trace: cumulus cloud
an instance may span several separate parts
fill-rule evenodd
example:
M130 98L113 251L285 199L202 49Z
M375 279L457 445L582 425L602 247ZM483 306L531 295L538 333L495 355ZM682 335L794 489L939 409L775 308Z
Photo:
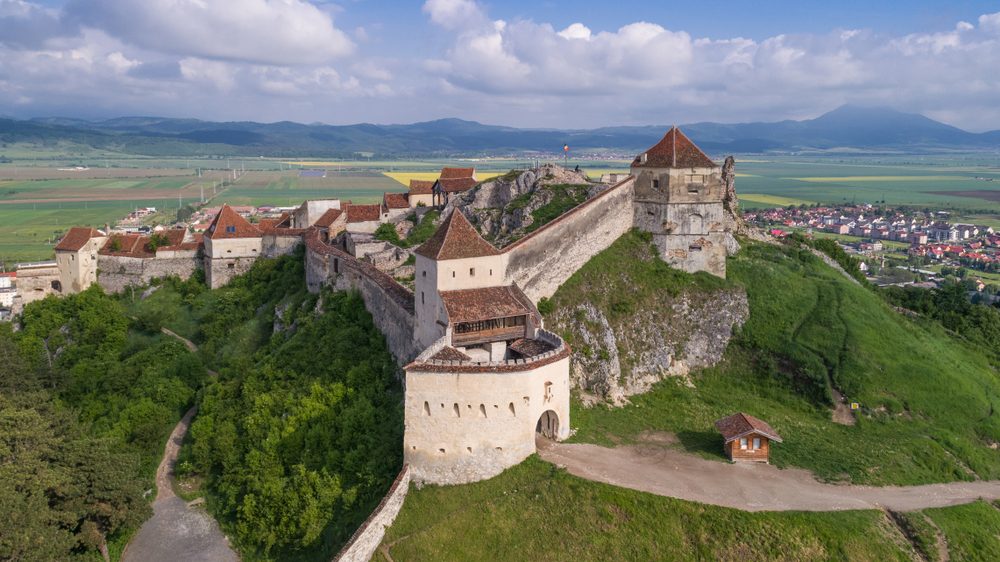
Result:
M68 18L83 25L100 29L142 48L179 55L267 64L294 65L322 64L352 52L354 44L346 34L335 26L331 14L306 1L300 0L73 0L67 7Z
M443 56L426 61L424 68L456 89L487 96L500 112L505 105L522 116L525 107L532 107L542 119L546 112L587 117L591 109L600 122L639 122L704 119L777 118L812 116L846 102L877 103L914 111L942 112L958 103L965 105L968 118L957 121L965 126L982 127L974 115L996 114L995 97L1000 88L1000 75L991 69L1000 68L1000 13L980 16L976 25L958 21L951 30L891 37L868 30L834 30L825 34L782 34L756 41L744 38L696 38L681 30L672 30L655 23L639 21L608 31L594 31L579 21L557 31L552 25L528 20L491 21L482 6L469 0L429 0L424 6L432 22L453 33L452 43ZM573 96L574 111L564 111L567 96ZM454 14L477 14L476 18L458 16Z

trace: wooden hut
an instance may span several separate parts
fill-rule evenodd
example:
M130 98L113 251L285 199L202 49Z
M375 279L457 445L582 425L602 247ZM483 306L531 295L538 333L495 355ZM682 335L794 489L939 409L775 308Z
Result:
M782 442L781 438L771 426L762 420L741 412L716 421L715 425L724 438L724 445L725 451L730 460L734 462L769 462L770 442Z

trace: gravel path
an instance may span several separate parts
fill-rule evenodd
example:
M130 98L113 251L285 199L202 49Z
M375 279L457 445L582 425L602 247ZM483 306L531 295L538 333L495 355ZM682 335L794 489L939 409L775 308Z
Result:
M189 505L175 494L173 488L173 469L182 444L191 422L197 411L197 405L189 409L173 430L166 444L163 457L157 469L156 478L157 495L153 505L154 516L146 521L128 545L122 557L123 562L234 562L240 560L215 520L201 508ZM180 339L194 352L198 349L193 343L163 328L164 333Z
M882 508L898 511L905 511L970 503L981 498L991 500L1000 499L1000 481L959 482L916 486L896 486L880 487L825 484L817 481L809 471L798 469L779 469L771 465L753 464L734 464L708 460L659 444L648 444L608 448L590 444L567 444L538 439L538 452L541 458L565 468L572 474L586 479L665 496L748 511L782 511L786 510L823 511Z

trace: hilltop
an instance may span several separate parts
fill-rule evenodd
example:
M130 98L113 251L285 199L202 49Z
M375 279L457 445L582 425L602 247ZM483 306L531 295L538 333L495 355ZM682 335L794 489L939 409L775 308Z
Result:
M387 157L460 155L556 153L567 143L576 154L597 151L631 154L654 143L667 127L661 125L639 126L615 126L592 129L527 129L485 124L453 118L409 124L382 125L366 123L344 125L238 122L221 122L155 117L125 117L96 121L53 117L28 120L0 119L0 140L4 143L26 143L48 151L57 147L74 151L101 150L131 154L169 156L226 155L292 157L301 156L349 157L361 151ZM851 152L925 152L957 150L993 150L1000 144L1000 131L972 133L933 120L919 114L905 113L886 108L869 108L846 105L810 120L729 124L702 122L682 126L708 151L745 153L818 151Z

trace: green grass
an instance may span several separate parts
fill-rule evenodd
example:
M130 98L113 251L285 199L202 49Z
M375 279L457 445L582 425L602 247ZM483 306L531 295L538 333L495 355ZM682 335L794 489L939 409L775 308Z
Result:
M994 504L982 501L962 506L923 510L939 527L947 539L951 562L983 562L1000 560L1000 509Z
M506 560L573 561L636 560L909 560L906 554L892 539L883 515L877 511L852 511L825 513L787 512L750 513L667 498L580 479L533 457L493 479L469 485L445 487L430 486L410 490L400 514L383 539L393 560L501 561ZM375 560L386 560L378 553Z
M429 238L437 229L435 222L441 214L436 209L425 213L423 217L417 225L410 232L405 241L407 247L417 247Z
M589 185L555 184L541 187L553 193L552 200L531 212L533 222L525 230L529 234L562 215L567 211L586 201ZM511 201L512 206L515 201Z
M808 468L823 479L875 484L912 484L959 480L1000 478L1000 452L987 447L990 441L1000 441L1000 416L993 414L1000 401L1000 383L984 355L931 322L917 323L897 313L872 292L853 284L804 250L752 244L728 262L730 282L746 286L751 313L748 321L732 342L719 366L693 374L694 389L668 379L646 394L632 397L632 405L617 409L572 407L572 426L578 431L574 439L605 444L632 440L646 430L675 432L686 450L721 458L721 444L712 422L735 411L745 411L769 421L786 440L772 450L773 464ZM590 298L611 320L655 302L650 296L676 285L693 287L697 280L685 281L678 271L669 282L668 269L658 261L642 262L618 257L631 253L621 245L637 243L624 238L582 268L552 298L557 310ZM828 400L830 384L863 406L857 426L832 424ZM630 350L618 349L625 362Z

